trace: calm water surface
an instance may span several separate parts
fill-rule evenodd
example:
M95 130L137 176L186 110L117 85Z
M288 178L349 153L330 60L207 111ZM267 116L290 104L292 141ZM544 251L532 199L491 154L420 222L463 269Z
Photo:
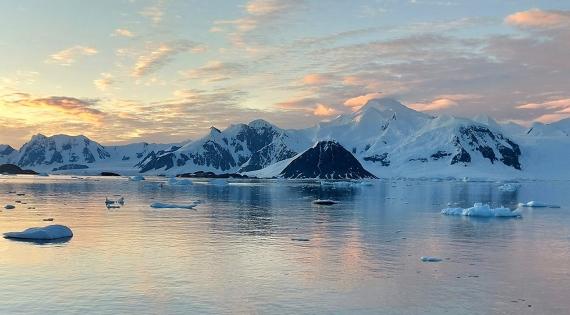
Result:
M69 242L43 245L0 239L0 314L125 314L252 313L480 314L570 314L570 182L524 182L517 193L498 192L497 183L484 182L378 181L372 187L348 188L321 187L315 183L273 181L237 182L225 187L210 186L198 180L190 187L159 186L160 178L131 183L125 178L16 177L0 176L0 205L15 204L17 209L0 211L0 233L50 224L41 219L54 218L53 223L69 225L76 234ZM561 205L560 209L524 209L522 219L484 219L441 216L440 211L451 201L465 207L479 201L514 208L517 203L535 200ZM198 199L204 201L195 210L151 209L151 202L188 203ZM119 209L106 209L103 199L124 196L127 204ZM318 197L341 201L335 206L315 206L310 202ZM438 263L421 263L419 256L437 256L445 259Z

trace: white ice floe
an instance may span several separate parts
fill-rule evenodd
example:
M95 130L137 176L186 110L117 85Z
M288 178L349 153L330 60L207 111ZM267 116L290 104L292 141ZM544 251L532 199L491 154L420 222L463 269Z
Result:
M508 208L501 207L497 208L492 208L487 204L475 203L473 207L469 208L447 208L442 210L441 213L447 215L459 215L463 216L484 217L521 217L521 213L517 210L512 210Z
M519 203L519 207L542 208L560 208L560 206L556 205L550 204L534 201L530 201L526 203Z
M187 179L178 179L174 177L168 179L167 184L173 186L188 186L193 185L193 182L191 180Z
M318 199L313 201L313 204L322 205L333 205L338 203L337 201L326 199Z
M438 262L442 261L442 259L437 257L429 256L421 256L420 259L420 261L425 262Z
M45 227L39 227L29 228L23 231L19 232L8 232L3 234L5 238L17 239L38 240L52 240L65 238L69 238L73 236L72 230L68 227L63 225L50 225Z
M514 184L506 183L504 184L499 186L498 189L499 191L504 192L516 192L520 186L519 184Z
M323 186L331 186L337 188L354 188L366 186L372 186L375 184L371 181L326 181L322 180L324 181L320 181L320 185Z
M213 179L209 181L210 186L211 185L220 186L224 186L228 185L228 181L227 180L218 178L219 179Z
M181 204L171 204L167 203L155 202L150 205L151 208L164 209L169 209L167 208L176 209L192 209L197 206L200 202L198 201L193 201L192 203L183 205Z
M132 181L144 181L145 179L145 177L140 175L137 175L129 177L129 180Z
M4 208L9 210L11 209L15 209L15 206L10 204L8 204L4 206Z

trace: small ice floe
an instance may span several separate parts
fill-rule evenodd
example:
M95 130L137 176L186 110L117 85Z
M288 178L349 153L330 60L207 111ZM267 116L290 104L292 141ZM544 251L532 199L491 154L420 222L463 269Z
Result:
M192 209L197 206L200 202L201 201L193 201L192 203L183 205L181 204L171 204L167 203L155 202L150 205L151 208L164 209Z
M526 203L519 203L519 207L542 208L560 208L560 206L556 205L550 204L534 201L530 201Z
M313 204L320 205L333 205L338 203L338 202L333 200L327 199L318 199L313 201Z
M420 261L425 262L441 262L442 260L441 258L430 256L421 256L420 259Z
M508 208L501 207L497 208L492 208L487 204L479 203L475 203L473 207L469 208L447 208L442 210L441 213L447 215L473 216L474 217L521 217L521 213L517 210L512 210Z
M15 209L15 206L10 204L8 204L4 206L4 208L9 210L14 209Z
M210 186L211 185L218 186L224 186L228 185L228 181L224 179L219 178L217 179L213 179L209 181Z
M23 231L19 232L10 232L4 233L4 238L13 239L32 240L36 240L40 241L44 240L54 240L58 239L71 238L73 235L72 231L69 227L62 225L51 225L44 227L37 227L29 228Z
M145 179L146 178L140 175L137 175L129 177L129 180L132 181L144 181Z
M498 189L499 191L504 192L515 192L519 189L520 185L518 184L514 184L506 183L504 184L499 186Z
M173 186L188 186L193 185L193 182L191 180L187 179L178 179L174 177L168 179L167 184Z

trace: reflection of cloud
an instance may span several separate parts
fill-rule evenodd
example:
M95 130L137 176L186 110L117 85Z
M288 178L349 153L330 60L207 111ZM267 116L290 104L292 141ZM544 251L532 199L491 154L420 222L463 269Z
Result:
M56 64L67 66L72 64L76 62L76 59L80 56L89 56L97 54L99 52L94 48L86 46L77 45L72 47L65 49L50 55L46 62Z
M545 11L538 9L530 9L532 10L517 12L510 15L505 18L505 22L508 24L519 27L532 28L551 28L570 27L570 11Z
M159 69L171 61L173 57L183 52L192 51L199 52L203 51L203 46L198 45L197 43L185 40L175 41L166 43L162 43L144 55L139 56L132 71L132 75L135 77L140 77L153 72Z

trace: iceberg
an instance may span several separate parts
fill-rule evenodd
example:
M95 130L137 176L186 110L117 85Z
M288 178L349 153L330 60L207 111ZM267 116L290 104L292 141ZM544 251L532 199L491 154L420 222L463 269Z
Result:
M171 204L167 203L155 202L150 205L151 208L164 209L192 209L197 206L200 202L199 201L195 201L191 203L186 205L178 204Z
M496 208L492 208L487 204L479 203L475 203L473 207L469 208L446 208L440 211L442 214L447 215L474 216L472 217L522 217L521 213L517 210L512 211L511 209L502 207Z
M224 186L228 185L228 181L224 179L214 179L210 181L209 182L210 185L220 186Z
M500 185L498 188L499 191L504 192L516 192L520 186L521 185L516 184L512 184L506 183L507 184Z
M5 238L10 239L33 240L54 240L59 239L70 238L74 235L72 231L69 227L62 225L50 225L45 227L37 227L29 228L23 231L19 232L8 232L3 234Z
M526 203L519 203L519 207L523 207L540 208L560 208L560 206L556 205L543 203L541 202L534 201L530 201Z
M437 257L431 256L421 256L420 259L420 261L425 262L441 262L442 260L442 259Z
M10 204L8 204L4 206L4 208L9 210L14 209L15 209L15 206Z
M146 178L140 175L137 175L129 177L129 180L132 181L144 181L145 179Z
M188 186L193 185L193 182L191 180L187 179L178 179L173 177L168 179L167 184L173 186Z

